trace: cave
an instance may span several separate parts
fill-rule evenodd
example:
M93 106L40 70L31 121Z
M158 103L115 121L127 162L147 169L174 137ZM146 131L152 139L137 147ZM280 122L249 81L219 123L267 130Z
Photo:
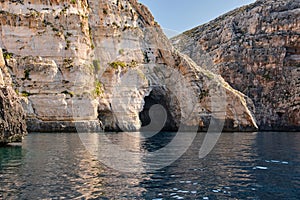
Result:
M141 131L145 130L143 128L148 127L147 131L170 131L168 132L178 131L178 124L176 119L180 119L180 109L177 108L179 105L177 98L173 95L171 91L166 90L161 87L156 87L151 91L149 95L144 98L144 105L143 110L139 113L139 117L142 125Z

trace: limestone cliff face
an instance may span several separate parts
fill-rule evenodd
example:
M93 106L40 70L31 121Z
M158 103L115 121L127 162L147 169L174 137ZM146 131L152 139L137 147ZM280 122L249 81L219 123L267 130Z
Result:
M5 80L3 78L3 74L6 73L5 64L2 54L2 50L0 48L0 146L7 143L16 142L20 142L23 136L27 133L25 119L25 113L23 109L19 98L11 86L11 79Z
M87 3L80 1L2 1L0 6L2 10L0 15L1 25L1 36L0 45L4 50L6 62L12 76L16 90L26 99L23 103L27 115L28 127L30 131L76 131L71 124L74 121L86 122L86 125L94 127L99 125L97 118L97 101L90 94L94 88L94 69L90 67L91 41L89 33Z
M0 1L0 12L1 32L0 45L3 49L8 70L13 79L15 88L24 99L23 106L27 113L27 119L30 131L74 131L75 127L81 126L91 128L102 127L109 130L135 131L148 124L151 116L151 107L156 104L161 104L165 111L166 119L165 130L176 130L183 124L187 126L200 126L203 130L207 129L211 118L225 119L225 129L230 130L256 130L256 124L251 112L251 102L244 95L230 87L221 77L199 67L191 60L174 49L159 27L146 7L140 4L135 0L126 0L53 1ZM224 101L228 103L224 107L220 106Z
M259 126L261 130L300 130L300 84L299 80L300 74L300 0L279 0L279 1L267 0L263 1L257 1L253 4L236 9L208 23L186 32L172 39L172 43L182 52L188 55L200 66L221 75L232 87L240 91L250 97L254 102L256 109L255 115Z

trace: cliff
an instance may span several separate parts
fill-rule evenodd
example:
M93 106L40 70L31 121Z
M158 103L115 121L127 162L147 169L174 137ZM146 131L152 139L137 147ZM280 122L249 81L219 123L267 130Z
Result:
M172 39L172 43L177 49L191 57L198 65L217 74L219 74L234 88L245 94L253 100L256 110L255 115L258 124L261 130L282 130L289 131L300 130L300 84L299 80L300 74L300 0L281 0L277 1L269 0L261 0L249 5L236 9L208 23L188 31Z
M5 72L5 62L2 55L2 51L0 48L0 146L8 143L15 142L20 142L23 136L27 133L25 119L25 113L20 102L19 98L14 91L11 86L11 81L7 80L4 81L3 76Z
M14 84L14 87L23 98L23 106L26 112L29 131L74 131L82 128L95 129L133 131L140 130L142 126L148 130L150 121L159 116L164 116L161 121L165 121L165 125L159 125L152 127L167 130L176 130L182 127L194 127L206 130L211 119L225 120L225 130L256 130L257 127L250 108L252 103L245 95L233 89L220 77L198 66L191 60L174 49L146 7L140 4L135 0L91 0L87 1L59 0L41 1L37 0L0 1L0 14L1 30L0 47L3 48L7 67ZM157 104L162 105L156 109L150 109Z

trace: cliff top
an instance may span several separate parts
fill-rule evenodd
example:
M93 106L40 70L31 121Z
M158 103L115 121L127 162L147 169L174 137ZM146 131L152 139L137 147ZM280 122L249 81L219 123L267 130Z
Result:
M179 35L172 38L172 39L176 38L181 35L183 35L191 37L195 37L200 34L207 29L213 29L221 26L220 22L233 20L238 21L240 17L241 18L242 18L250 13L255 12L255 13L268 12L269 14L283 12L291 10L295 10L299 12L299 6L300 0L277 0L279 1L271 0L257 0L257 1L251 4L240 7L233 10L220 16L215 19L191 29L186 31ZM272 23L272 21L269 22Z

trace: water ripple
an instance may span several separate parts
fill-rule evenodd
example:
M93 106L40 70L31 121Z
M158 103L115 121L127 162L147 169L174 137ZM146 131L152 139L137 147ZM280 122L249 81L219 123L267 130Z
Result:
M0 199L153 199L157 200L162 199L268 199L297 199L300 195L300 134L286 133L237 133L233 134L229 133L222 134L218 144L211 153L202 160L197 157L201 140L201 132L191 147L182 157L170 166L152 173L132 173L127 174L116 171L105 166L91 155L82 144L77 134L31 134L25 138L23 146L13 146L0 149ZM134 148L150 152L157 148L161 138L156 136L155 146L150 143L154 141L142 140L134 143ZM121 133L110 135L111 139L118 143L125 144L126 136ZM163 135L162 139L168 139L167 135ZM126 143L128 149L131 143ZM173 138L172 134L169 139Z

